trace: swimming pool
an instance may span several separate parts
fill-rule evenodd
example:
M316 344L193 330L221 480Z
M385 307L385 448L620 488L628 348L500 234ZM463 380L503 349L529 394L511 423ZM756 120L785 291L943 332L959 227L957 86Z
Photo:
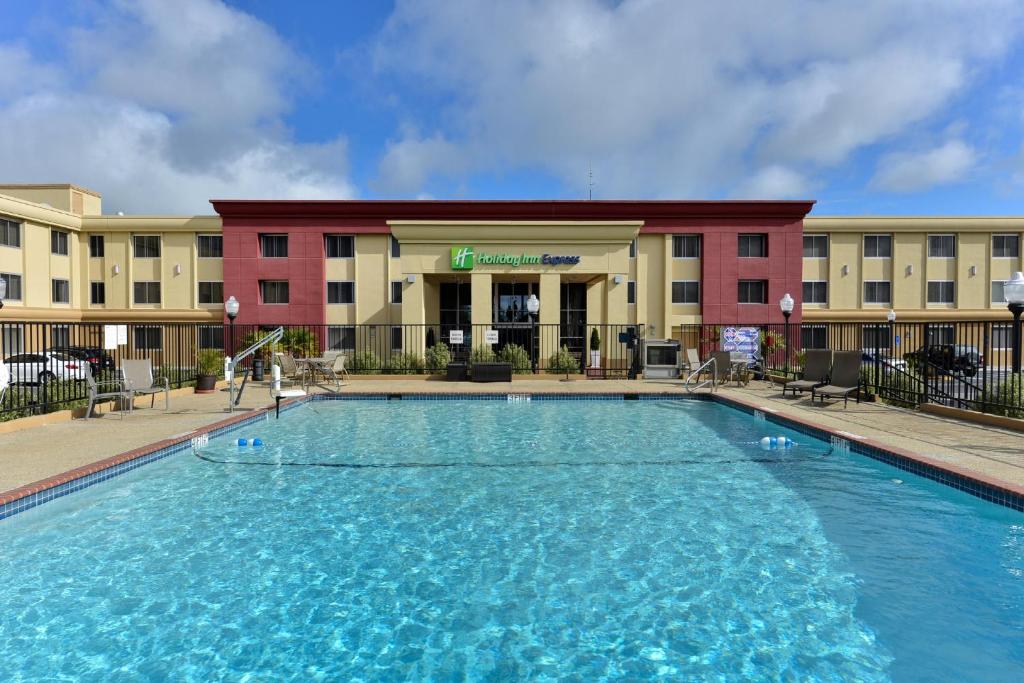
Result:
M0 678L104 680L209 679L297 680L682 678L873 680L1014 680L1024 660L1024 515L908 474L723 406L703 401L533 401L316 401L210 442L196 454L180 454L0 522ZM797 442L793 449L763 451L756 441L780 433ZM234 445L238 436L264 440L261 449Z

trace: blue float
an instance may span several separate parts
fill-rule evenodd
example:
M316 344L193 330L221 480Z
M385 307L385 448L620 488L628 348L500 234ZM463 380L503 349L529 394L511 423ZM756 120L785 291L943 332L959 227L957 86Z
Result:
M252 441L252 446L257 447L261 446L263 445L263 441L259 438L254 438Z
M244 446L248 445L247 440L243 438L239 438L237 441L237 445L240 446Z
M766 436L759 440L760 447L764 450L779 449L783 449L790 448L795 445L793 441L787 437L780 435L781 436L773 437Z

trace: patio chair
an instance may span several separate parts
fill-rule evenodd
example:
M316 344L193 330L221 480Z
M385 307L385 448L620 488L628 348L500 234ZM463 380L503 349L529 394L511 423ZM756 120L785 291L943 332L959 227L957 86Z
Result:
M732 361L730 352L726 351L716 351L711 355L715 360L714 369L714 379L716 384L723 384L734 377Z
M293 357L289 354L279 352L275 352L274 356L277 365L281 367L281 375L289 379L293 379L298 378L300 374L296 363Z
M155 395L162 392L165 396L165 411L169 410L169 380L165 377L161 377L158 381L154 379L152 363L149 359L123 359L121 365L121 375L131 396L132 404L136 395L151 395L151 407L155 406Z
M688 348L685 351L685 357L682 364L682 370L685 375L697 369L700 365L699 355L696 349Z
M783 387L783 397L787 391L792 391L795 398L798 391L802 393L828 384L828 377L832 364L832 351L827 349L811 349L806 351L806 356L802 379L785 383Z
M0 360L0 406L2 402L7 390L10 385L10 373L8 365Z
M127 404L129 414L132 410L132 397L123 380L116 379L101 381L97 381L93 375L89 364L84 364L83 366L89 393L88 404L84 419L92 417L94 407L98 400L111 398L124 400L119 415L123 420L124 414L124 404Z
M851 393L856 393L856 401L860 403L860 376L862 357L862 351L839 351L834 353L834 361L829 383L823 386L812 388L812 403L815 396L821 396L821 401L823 405L825 398L844 398L844 407L848 406L848 398Z

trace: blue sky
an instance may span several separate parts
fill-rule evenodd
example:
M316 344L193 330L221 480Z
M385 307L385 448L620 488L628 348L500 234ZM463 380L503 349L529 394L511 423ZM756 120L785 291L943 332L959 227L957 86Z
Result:
M502 0L405 0L398 2L310 2L190 0L0 0L0 182L75 182L103 192L107 211L208 213L210 197L289 198L587 198L591 168L594 198L816 198L815 215L902 214L1024 215L1024 4L1016 0L861 0L857 2L778 0L772 3L658 0Z

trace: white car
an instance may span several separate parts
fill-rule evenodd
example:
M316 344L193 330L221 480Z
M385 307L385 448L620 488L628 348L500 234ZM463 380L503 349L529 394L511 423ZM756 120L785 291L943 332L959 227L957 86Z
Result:
M36 384L56 380L65 381L69 380L80 381L86 378L84 366L86 362L61 353L49 352L25 353L9 357L3 361L8 367L12 384Z

